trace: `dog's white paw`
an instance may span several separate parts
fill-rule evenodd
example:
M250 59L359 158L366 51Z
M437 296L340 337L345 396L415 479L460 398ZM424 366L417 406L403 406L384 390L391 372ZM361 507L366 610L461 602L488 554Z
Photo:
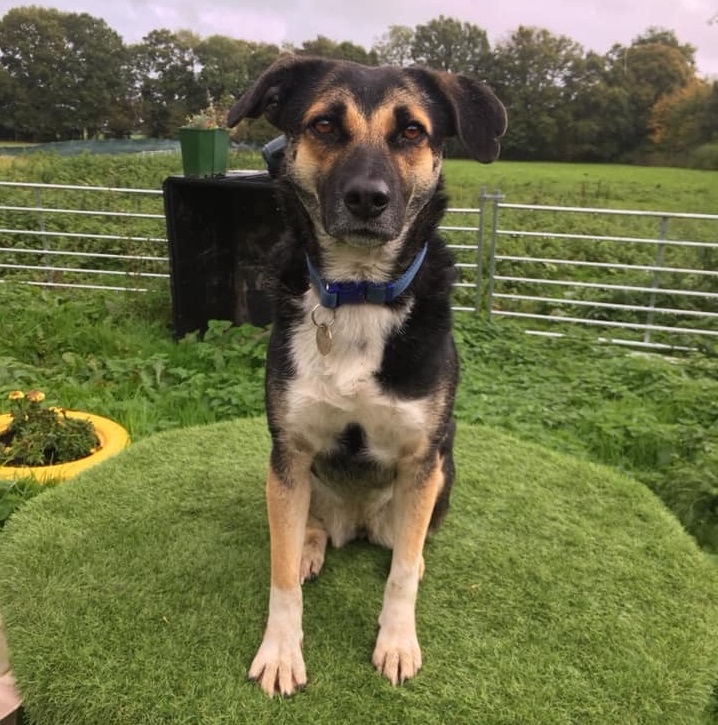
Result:
M255 680L269 697L276 695L289 696L306 685L306 671L301 648L301 638L277 637L267 633L249 669L248 676L251 680Z
M422 663L421 652L414 628L409 626L381 626L377 639L372 659L373 666L393 685L399 684L415 676L421 667Z

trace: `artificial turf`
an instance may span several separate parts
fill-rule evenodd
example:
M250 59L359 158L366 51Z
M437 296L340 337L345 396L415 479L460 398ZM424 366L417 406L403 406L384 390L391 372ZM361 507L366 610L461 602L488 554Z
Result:
M394 689L371 669L370 656L390 553L362 542L329 552L321 577L305 586L304 650L310 681L305 691L290 699L269 701L244 675L262 635L268 591L268 538L262 490L269 441L262 420L242 420L158 434L133 445L120 455L37 498L13 516L0 540L0 609L5 619L13 670L34 725L173 723L477 723L490 725L693 724L702 722L718 669L718 583L716 573L678 523L643 486L608 469L551 452L487 428L462 426L457 435L458 476L448 517L425 549L426 573L418 594L417 625L425 663L417 679Z

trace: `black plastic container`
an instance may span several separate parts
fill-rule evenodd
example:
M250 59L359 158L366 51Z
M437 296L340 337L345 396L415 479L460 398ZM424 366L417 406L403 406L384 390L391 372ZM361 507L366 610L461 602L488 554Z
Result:
M274 183L267 173L232 173L223 177L206 178L168 177L163 184L165 212L169 244L173 329L176 338L197 330L204 332L210 319L228 320L236 324L249 323L262 327L271 321L271 306L265 283L270 250L284 230L284 223L274 198Z

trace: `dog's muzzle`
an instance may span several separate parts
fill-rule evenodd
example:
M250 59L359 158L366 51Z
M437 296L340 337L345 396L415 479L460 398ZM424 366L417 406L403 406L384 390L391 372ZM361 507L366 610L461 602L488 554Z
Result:
M405 206L398 179L394 170L386 160L363 150L357 153L338 168L326 181L322 195L323 217L325 229L329 235L354 246L377 246L397 238L400 234L404 224Z

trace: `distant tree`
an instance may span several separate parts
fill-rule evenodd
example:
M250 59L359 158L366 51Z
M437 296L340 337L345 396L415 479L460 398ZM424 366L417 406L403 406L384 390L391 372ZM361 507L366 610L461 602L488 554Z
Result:
M275 44L260 43L250 42L251 52L249 57L248 70L248 85L256 80L261 74L280 54L280 50ZM240 90L246 90L243 86Z
M233 39L225 36L214 35L200 41L195 48L196 57L200 67L198 78L200 85L205 88L212 99L218 99L228 94L235 93L249 85L249 61L252 50L252 44L246 41ZM191 112L199 110L195 108Z
M199 44L199 37L187 31L173 32L167 29L151 31L140 43L130 48L136 71L137 95L141 128L150 137L166 137L174 135L189 113L207 105L208 91L199 80L200 65L195 49Z
M316 39L304 41L297 52L301 54L310 55L333 59L346 60L369 65L377 65L377 58L374 51L368 51L364 48L348 41L336 42L322 35L318 35Z
M66 13L55 10L31 6L12 9L0 20L0 63L12 80L15 98L6 104L3 125L13 128L18 138L32 140L57 140L97 136L108 131L112 125L116 134L121 124L117 112L117 108L127 107L126 94L129 81L123 43L119 35L102 20L86 14Z
M566 156L565 147L572 121L571 105L578 97L585 67L583 48L565 36L556 36L545 29L520 26L507 40L497 45L494 51L493 70L491 81L499 96L507 107L509 115L509 131L502 144L508 157L529 159L557 159Z
M276 45L240 40L218 35L214 35L200 41L195 48L196 55L199 66L198 82L209 94L214 99L240 95L281 52Z
M695 67L689 46L680 46L671 32L665 37L665 30L658 34L647 34L638 38L629 46L614 45L607 55L607 82L611 87L623 89L627 93L631 123L623 138L623 152L630 152L640 148L649 138L649 123L652 107L662 97L688 85L695 76ZM667 36L668 42L662 42Z
M657 44L672 47L679 51L683 56L688 64L695 68L695 56L696 48L689 44L681 43L673 30L652 26L642 34L638 36L633 40L632 45L636 46L643 45L652 45Z
M652 109L649 124L651 141L661 150L671 153L677 153L710 141L718 127L718 119L712 119L709 107L712 94L718 87L696 78L671 93L663 95L657 100Z
M399 25L391 25L388 30L373 46L372 50L376 55L377 59L380 64L394 65L404 67L413 64L412 48L414 43L414 30L407 26Z
M708 99L704 112L704 133L706 138L710 141L714 141L718 142L718 81L714 81L712 85L711 93Z
M605 57L591 51L580 61L575 64L567 79L565 97L570 115L570 119L559 138L562 160L611 161L617 158L623 150L622 140L632 127L628 94L625 89L609 85L606 81Z
M13 119L14 107L20 100L20 95L23 91L12 75L4 68L0 66L0 138L14 140L18 140L17 130L14 125Z
M279 56L280 50L276 45L238 40L216 35L200 41L196 48L196 53L200 68L198 79L200 86L206 89L208 94L219 107L229 107L236 98L240 96L271 62ZM233 140L260 145L277 135L277 131L264 119L257 119L250 124L245 123L234 129L232 135ZM190 112L200 110L193 107ZM206 105L206 97L201 105Z
M439 17L421 25L416 26L411 47L411 56L415 62L435 69L484 77L490 65L490 46L486 32L476 25L440 15Z

